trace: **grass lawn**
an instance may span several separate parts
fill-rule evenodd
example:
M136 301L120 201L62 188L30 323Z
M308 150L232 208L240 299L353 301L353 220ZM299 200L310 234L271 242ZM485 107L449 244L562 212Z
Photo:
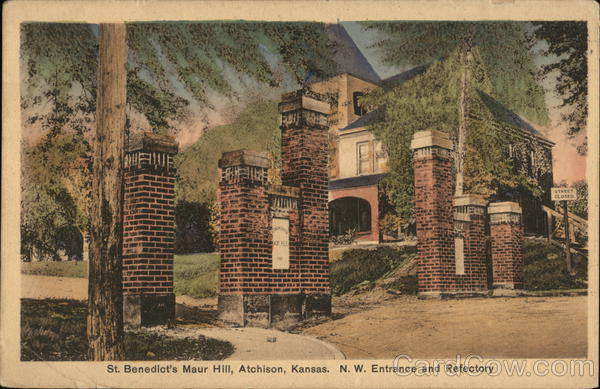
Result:
M58 262L25 262L21 263L21 273L26 274L48 276L65 277L88 278L88 261L60 261Z
M197 298L212 297L216 295L216 290L218 278L219 258L218 253L195 253L197 254L177 255L174 256L174 291L176 295L188 295ZM26 274L62 277L72 277L87 278L88 274L88 262L64 261L58 262L43 262L21 263L21 273Z
M21 361L83 361L87 359L86 321L87 303L73 300L61 300L47 299L41 300L21 299ZM222 360L233 353L234 347L228 342L199 336L192 338L176 339L157 334L128 332L125 336L125 346L126 360Z
M195 298L212 297L216 295L216 291L218 279L218 272L220 260L218 253L197 253L199 254L176 255L174 267L174 291L176 295L188 295Z

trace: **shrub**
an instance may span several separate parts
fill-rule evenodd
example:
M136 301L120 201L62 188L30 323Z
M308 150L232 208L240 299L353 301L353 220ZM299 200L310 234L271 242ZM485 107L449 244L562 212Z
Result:
M330 236L330 242L336 245L349 245L353 243L355 238L356 233L356 229L350 229L345 233L341 235L334 235Z
M400 292L405 295L416 295L418 292L418 281L416 275L409 275L407 276L403 276L398 278L393 282L385 285L386 289L396 290Z
M567 270L564 250L558 247L542 242L526 240L523 245L524 263L524 286L526 290L543 290L566 289L587 288L587 258L576 255L572 255L572 264L576 274L572 277Z
M352 289L360 286L362 287L378 279L405 261L414 256L414 250L406 249L397 249L389 247L379 247L374 250L360 249L350 250L343 253L341 259L331 264L331 287L333 295L340 295L346 293Z
M175 253L180 254L203 252L210 252L214 251L211 227L211 207L209 203L204 203L180 201L176 204L175 211L176 234L175 237Z

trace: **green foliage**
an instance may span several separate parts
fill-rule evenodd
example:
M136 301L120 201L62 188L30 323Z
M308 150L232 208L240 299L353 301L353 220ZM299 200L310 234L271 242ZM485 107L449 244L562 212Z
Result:
M394 82L366 96L364 100L366 104L381 107L378 111L380 118L370 125L377 138L381 139L387 151L390 171L382 181L386 193L403 220L410 220L412 213L412 203L414 194L412 165L411 140L415 132L432 129L449 133L455 143L458 136L460 87L463 70L463 62L459 51L455 51L443 59L430 64L426 70L407 81L399 83ZM508 152L508 144L515 141L515 137L508 131L499 130L497 115L489 101L492 88L487 69L478 49L472 50L471 80L464 100L469 113L466 119L465 191L488 196L502 189L520 187L539 195L537 185L520 172L515 174ZM511 127L506 122L500 125Z
M145 116L153 130L163 132L175 129L176 123L186 118L189 106L194 102L202 107L213 107L208 98L209 91L213 91L226 96L235 96L234 83L248 79L272 86L280 85L283 81L273 70L281 62L299 84L310 73L321 77L335 74L334 48L328 39L324 23L296 23L240 22L153 22L129 23L127 30L128 51L127 100L131 109ZM87 113L95 111L96 87L95 83L97 42L92 25L65 23L24 23L22 29L21 54L27 77L24 104L28 106L39 103L51 89L57 90L61 98L72 95L81 100Z
M408 250L399 250L388 247L379 247L375 250L357 249L344 252L341 259L331 264L331 290L334 295L341 295L353 289L375 281L390 271L414 256L414 254Z
M564 251L560 248L545 243L526 240L523 245L524 263L524 286L526 290L547 290L587 288L587 259L578 255L572 256L572 262L575 275L571 276L567 270Z
M177 200L202 203L213 202L218 184L217 166L223 152L246 148L255 150L270 151L273 155L278 157L279 153L278 132L279 134L277 105L275 101L259 100L248 105L231 124L216 127L206 131L197 142L177 155L175 163L178 170L178 177L176 189Z
M457 49L463 47L478 48L483 63L488 70L494 97L510 110L516 112L541 125L548 123L548 114L544 101L544 91L536 79L537 69L529 49L533 42L527 31L527 23L521 22L395 22L364 22L366 28L379 31L382 37L374 46L380 48L383 54L385 63L392 65L409 65L416 66L426 64L449 56Z
M88 261L62 261L60 262L41 262L21 263L21 274L27 274L60 277L65 277L88 278Z
M214 250L210 220L211 214L211 208L205 204L182 201L177 203L175 210L175 222L176 226L175 243L175 253L180 254L202 252L213 252Z
M57 260L60 250L71 257L80 255L84 237L84 232L88 230L88 212L91 184L91 167L88 157L91 147L75 124L75 131L67 130L67 126L72 129L71 122L66 124L58 123L50 127L48 132L36 146L24 148L22 155L21 196L21 252L26 260L31 260L34 255L41 259L47 258Z
M21 299L21 361L87 361L87 349L86 326L87 304L83 302L68 300L43 300ZM125 334L125 360L223 360L234 352L233 346L228 342L207 338L202 336L179 339L170 338L163 335L148 333L136 333L131 332Z
M349 245L353 243L355 239L356 235L356 229L350 229L344 233L340 235L331 235L330 238L330 242L336 245Z
M218 272L220 261L218 253L202 254L179 255L175 257L174 270L174 291L176 295L187 295L197 298L212 297L216 295L218 276Z
M417 275L409 275L405 276L399 277L391 283L386 283L385 285L386 289L389 289L398 291L404 295L417 295L418 291L418 280Z
M588 111L587 104L588 85L587 80L587 23L582 21L570 21L552 22L534 22L536 28L534 34L537 39L544 40L548 46L542 53L547 57L551 57L553 61L542 67L542 73L546 76L558 70L555 92L562 98L561 107L565 107L569 110L561 118L569 124L568 135L572 136L585 131ZM577 148L584 155L587 150L587 136L586 141Z
M576 189L577 195L577 200L573 201L569 203L569 211L587 220L588 218L588 185L585 179L572 183L572 187Z

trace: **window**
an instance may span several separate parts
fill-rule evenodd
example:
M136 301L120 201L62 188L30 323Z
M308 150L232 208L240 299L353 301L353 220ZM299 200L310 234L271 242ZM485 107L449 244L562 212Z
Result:
M361 142L357 144L357 174L364 174L369 172L369 142Z
M387 161L386 154L384 150L381 142L375 141L374 144L375 163L374 167L374 171L383 171L386 169L386 165Z
M514 156L514 146L511 142L508 146L509 148L509 157L513 158Z
M360 116L362 116L365 112L363 106L359 103L360 97L364 96L364 92L354 92L353 95L353 102L354 114Z

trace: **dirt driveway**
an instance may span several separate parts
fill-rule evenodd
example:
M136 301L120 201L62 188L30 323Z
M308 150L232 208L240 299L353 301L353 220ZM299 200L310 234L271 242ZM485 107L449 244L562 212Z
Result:
M552 358L585 357L587 352L587 296L564 297L481 298L458 300L419 300L415 297L406 296L382 302L379 306L350 313L341 318L302 330L304 334L311 335L335 345L350 359L369 358L393 358L401 353L414 358L456 358L457 354L464 356L471 354L492 358Z
M302 329L303 334L323 340L337 347L348 359L369 358L393 358L402 353L414 358L455 358L457 354L464 356L475 354L485 357L553 358L584 357L587 351L587 296L560 297L481 298L458 300L420 300L412 296L393 296L381 291L354 296L334 299L334 319L313 327ZM87 298L87 279L82 279L22 275L22 296L30 298L71 298L83 300ZM213 327L212 321L216 320L216 299L193 299L187 296L177 296L178 315L184 322L188 315L193 322L202 321L209 327Z

